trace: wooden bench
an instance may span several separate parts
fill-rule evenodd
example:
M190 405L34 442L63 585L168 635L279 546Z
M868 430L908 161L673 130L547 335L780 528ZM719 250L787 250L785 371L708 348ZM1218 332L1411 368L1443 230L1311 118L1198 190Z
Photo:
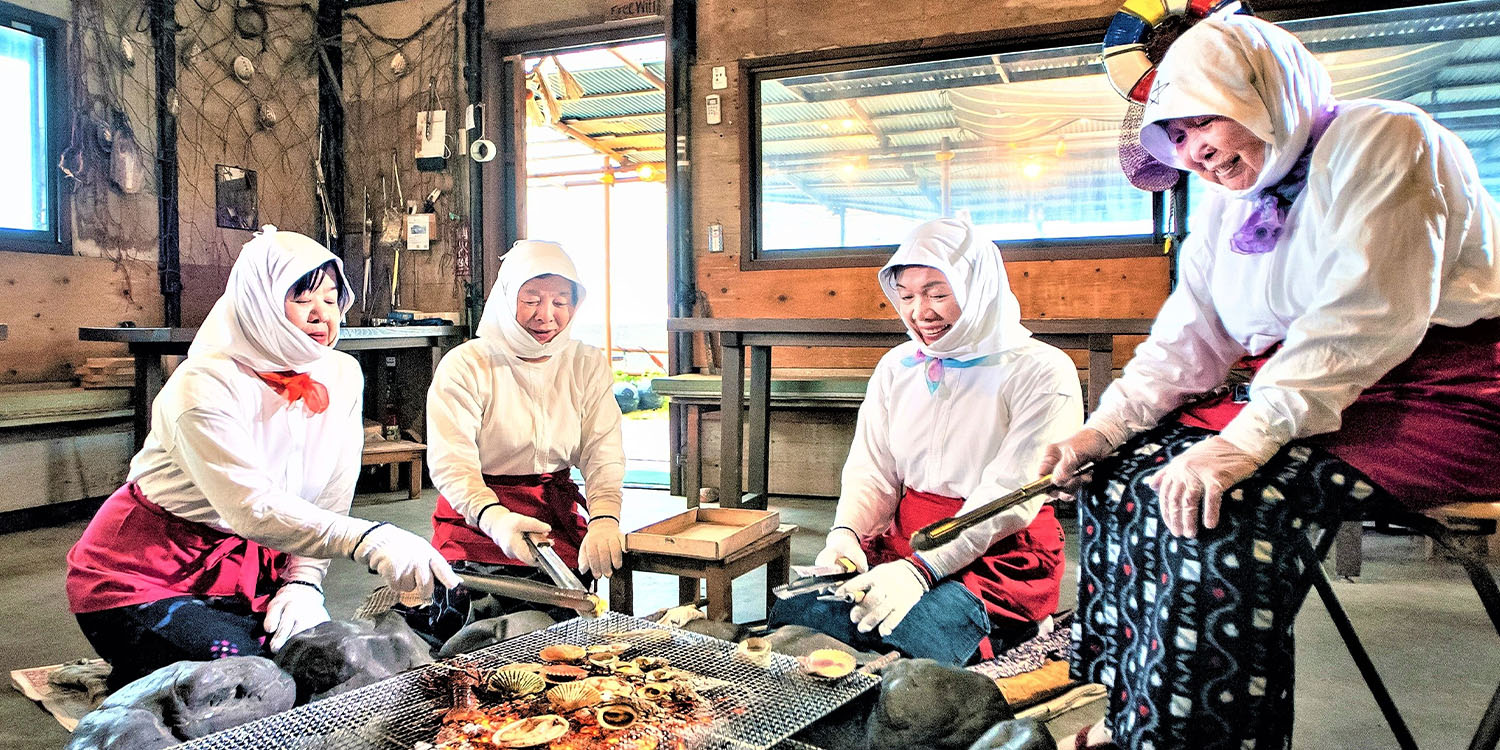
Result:
M420 497L422 490L423 463L426 449L426 444L410 441L401 440L397 441L370 441L365 443L362 456L362 466L389 465L389 490L394 491L399 488L400 466L405 463L408 467L409 487L409 497L414 500Z
M692 604L698 600L701 580L706 588L708 620L733 622L733 600L732 583L734 579L763 565L767 568L765 597L767 616L775 601L774 588L787 582L790 570L791 537L798 528L794 525L783 525L775 531L721 560L709 560L652 552L626 551L623 564L610 578L610 609L629 615L634 615L633 576L634 572L650 572L679 576L679 604Z

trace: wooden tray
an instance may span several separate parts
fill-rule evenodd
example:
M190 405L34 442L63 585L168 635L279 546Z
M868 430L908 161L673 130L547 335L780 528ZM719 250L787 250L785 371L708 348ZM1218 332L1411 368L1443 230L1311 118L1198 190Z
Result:
M709 560L721 560L733 553L776 531L779 524L779 513L775 511L713 508L695 508L647 526L626 535L626 550L631 551L659 553Z

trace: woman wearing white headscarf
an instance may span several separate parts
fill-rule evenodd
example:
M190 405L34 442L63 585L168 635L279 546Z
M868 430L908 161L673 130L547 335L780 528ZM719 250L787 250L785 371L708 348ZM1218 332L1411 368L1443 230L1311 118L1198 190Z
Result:
M426 540L392 526L347 516L361 462L363 377L355 359L333 349L342 315L354 301L339 260L313 239L268 225L244 246L231 271L226 290L208 316L191 347L152 405L151 431L131 464L128 483L108 498L68 556L67 592L70 605L90 643L114 667L109 682L117 687L168 663L276 651L291 635L328 619L321 586L331 556L350 556L382 574L396 590L431 590L434 579L456 586L457 578Z
M556 243L522 240L506 254L478 326L478 337L453 349L441 361L428 394L428 460L433 480L441 494L433 517L435 546L460 569L526 576L540 576L522 535L548 535L563 561L596 577L607 576L622 563L623 539L619 525L624 469L619 408L613 396L613 377L608 359L596 348L570 339L572 317L586 294L573 262ZM444 637L471 616L468 601L439 601L434 631ZM569 476L572 467L582 470L586 499Z
M1311 528L1328 529L1376 500L1415 508L1500 493L1500 467L1491 454L1500 437L1500 267L1496 250L1496 209L1463 142L1417 108L1396 101L1335 101L1328 74L1294 36L1255 17L1233 16L1199 23L1173 43L1160 65L1143 121L1142 142L1156 159L1193 172L1211 185L1182 251L1180 279L1143 344L1081 432L1049 448L1043 465L1079 491L1083 533L1078 617L1075 621L1075 676L1108 686L1112 704L1106 724L1079 738L1079 746L1102 746L1111 735L1119 747L1280 748L1291 744L1292 623L1304 593L1293 548ZM1225 397L1173 412L1223 382L1237 359L1256 371L1241 404ZM1091 481L1077 474L1087 461L1095 461Z
M910 548L911 533L933 522L972 511L1030 481L1044 446L1075 431L1083 418L1077 366L1062 351L1035 340L1020 323L1019 304L1010 289L999 249L962 220L940 219L925 223L910 234L878 275L882 288L912 337L883 356L871 377L844 470L834 525L816 562L825 566L846 558L862 574L845 583L838 593L860 603L817 601L815 596L781 601L770 617L773 625L803 624L855 646L962 664L977 653L985 659L1031 635L1056 608L1063 569L1063 534L1051 507L1038 498L1012 508L935 550L918 553Z

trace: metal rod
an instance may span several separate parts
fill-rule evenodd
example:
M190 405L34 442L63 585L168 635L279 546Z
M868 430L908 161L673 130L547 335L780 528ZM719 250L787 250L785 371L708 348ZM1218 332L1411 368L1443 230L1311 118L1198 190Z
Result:
M475 574L460 574L463 584L471 590L536 603L566 608L585 614L592 614L596 612L600 601L597 596L587 591L573 590L512 577Z
M157 128L158 222L159 247L158 270L160 289L163 296L163 324L168 327L181 326L180 228L179 223L177 121L171 110L170 102L176 90L176 25L174 19L174 3L167 0L152 0L149 7L150 29L155 51L156 108Z
M921 551L933 549L952 540L968 529L973 527L1012 507L1055 488L1052 474L1047 474L965 515L942 520L924 527L913 534L910 542L913 549ZM1079 467L1076 473L1088 472L1094 466L1091 462Z

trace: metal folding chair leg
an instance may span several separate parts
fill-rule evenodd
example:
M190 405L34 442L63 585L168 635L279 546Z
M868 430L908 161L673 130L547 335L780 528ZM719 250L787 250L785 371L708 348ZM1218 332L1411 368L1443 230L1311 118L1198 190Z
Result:
M1357 634L1346 612L1333 589L1330 578L1321 563L1331 546L1337 529L1323 529L1316 550L1304 536L1296 546L1305 566L1299 585L1310 585L1317 590L1327 611L1388 724L1401 750L1416 750L1417 746L1395 703ZM1305 597L1307 588L1299 590L1300 596Z

